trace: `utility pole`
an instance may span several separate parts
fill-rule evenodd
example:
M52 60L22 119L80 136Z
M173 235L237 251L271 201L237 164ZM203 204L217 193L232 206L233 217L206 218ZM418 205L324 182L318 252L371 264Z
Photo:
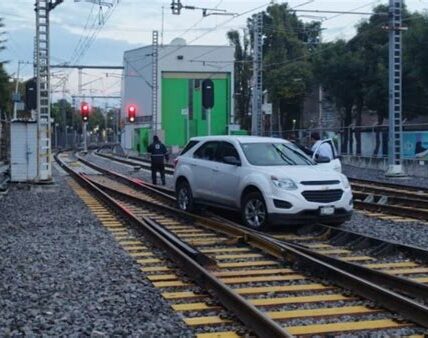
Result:
M252 102L252 120L251 129L252 135L261 136L262 134L262 105L263 97L262 74L263 42L262 38L263 18L263 13L258 13L255 17L253 25L253 39L254 43L253 50L253 79Z
M52 179L51 160L51 130L50 107L50 66L49 35L49 12L64 0L36 0L35 6L36 18L36 41L35 45L36 53L36 59L37 93L37 126L38 130L37 143L37 181L49 181Z
M388 28L389 32L389 136L388 169L385 176L405 176L402 165L402 88L402 30L404 30L402 26L402 18L403 0L389 0L389 24Z
M154 30L152 34L152 132L155 136L159 128L158 127L158 54L159 50L158 31Z
M80 99L82 96L83 88L82 81L83 73L82 68L78 68L78 97L79 95L78 103L78 107L82 106L81 105L81 101ZM85 121L83 121L82 131L83 141L83 152L86 153L87 151L87 122Z
M66 109L65 105L66 95L65 97L66 91L66 81L64 81L63 86L62 94L61 109L61 114L63 123L62 127L63 131L63 135L66 139L67 135L66 130L67 122ZM65 143L66 145L66 140Z
M17 118L17 104L19 85L20 67L22 61L18 61L17 73L16 78L15 93L13 111L13 120L16 120Z

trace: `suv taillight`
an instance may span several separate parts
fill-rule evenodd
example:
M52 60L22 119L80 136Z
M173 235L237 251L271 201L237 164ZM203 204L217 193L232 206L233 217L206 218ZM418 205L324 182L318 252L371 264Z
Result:
M173 162L174 167L175 169L178 163L178 158L174 159Z

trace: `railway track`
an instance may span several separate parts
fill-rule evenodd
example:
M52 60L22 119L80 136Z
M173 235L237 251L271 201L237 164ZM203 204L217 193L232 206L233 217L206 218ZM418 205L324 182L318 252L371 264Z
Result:
M354 197L354 204L356 209L364 210L370 212L369 216L377 216L390 215L397 216L398 219L391 218L391 220L408 221L420 220L424 221L428 221L428 189L389 183L381 183L372 181L357 179L350 179L352 186ZM150 161L137 157L126 157L98 152L96 154L104 158L130 165L139 166L144 169L150 170ZM172 165L166 165L166 174L172 175L174 170Z
M112 209L120 210L121 216L135 224L149 228L144 231L154 237L153 231L167 238L170 246L175 245L192 258L192 263L182 261L181 267L187 272L187 279L194 277L201 287L206 289L207 283L214 299L203 301L209 297L208 293L200 294L188 290L189 283L155 258L141 260L148 277L157 287L162 288L164 296L169 300L176 311L182 312L187 324L199 328L197 332L204 334L221 326L221 334L235 335L237 330L228 331L228 327L235 328L240 326L237 320L252 332L262 336L311 335L345 332L353 334L361 334L369 332L387 332L393 334L404 328L408 334L424 332L423 326L428 327L428 310L423 303L427 299L425 280L411 280L424 277L401 278L403 271L381 275L386 286L377 286L375 280L383 270L393 270L405 267L409 269L415 268L422 274L423 265L416 262L416 258L407 265L380 261L381 254L376 258L367 255L363 260L361 253L333 246L339 239L332 229L310 229L314 235L276 234L275 238L248 230L226 221L222 222L180 212L173 208L173 198L165 194L156 195L153 187L141 188L141 183L130 180L127 184L105 176L77 170L75 177L92 190ZM361 266L372 271L375 276L359 278L346 272L348 261L363 262ZM359 250L364 250L374 246L360 240ZM65 159L61 163L70 170L77 169ZM342 267L338 269L335 260L341 256ZM415 247L411 255L422 256ZM217 281L227 289L221 289L213 284ZM202 269L209 274L202 277ZM180 256L176 250L171 256ZM367 264L379 264L375 266L363 266ZM418 290L411 292L410 286ZM131 187L140 184L138 189Z

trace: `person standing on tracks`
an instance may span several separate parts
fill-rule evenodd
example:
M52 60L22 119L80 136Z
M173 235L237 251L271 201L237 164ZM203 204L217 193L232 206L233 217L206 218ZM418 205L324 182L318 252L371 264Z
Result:
M148 151L151 155L151 166L152 182L155 186L157 183L157 172L160 172L161 177L162 185L165 185L165 167L164 160L168 160L169 158L167 150L164 144L160 142L159 138L156 134L153 138L153 142L148 146Z

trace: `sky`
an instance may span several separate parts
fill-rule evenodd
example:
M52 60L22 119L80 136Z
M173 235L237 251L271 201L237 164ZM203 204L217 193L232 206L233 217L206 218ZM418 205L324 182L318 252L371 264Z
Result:
M244 28L248 17L252 14L264 9L272 2L282 3L279 1L247 0L181 0L182 4L206 8L218 8L236 16L213 15L203 18L201 10L182 10L181 15L172 15L170 8L170 1L154 0L102 0L106 2L118 2L112 9L102 8L105 25L100 25L100 11L98 5L94 5L88 0L66 0L51 12L51 64L70 62L74 64L109 65L122 65L123 51L146 45L151 43L152 30L164 31L162 40L166 44L176 37L184 38L189 44L212 45L227 45L226 34L228 30ZM26 79L32 76L33 41L35 32L34 0L0 0L0 15L3 19L7 49L0 53L0 61L7 60L6 70L15 77L19 60L29 63L21 65L20 78ZM298 13L304 21L323 20L323 41L332 41L340 38L349 39L355 34L355 25L368 16L307 13ZM387 3L386 1L342 0L289 0L289 6L307 10L324 10L370 12L374 6ZM83 78L85 95L120 95L121 72L108 70L103 71L85 70ZM68 99L77 94L77 71L55 69L52 80L55 98L61 97L64 87L61 83L61 78L68 77L65 94ZM404 2L410 11L428 11L428 0L408 0ZM116 103L100 101L99 105Z

